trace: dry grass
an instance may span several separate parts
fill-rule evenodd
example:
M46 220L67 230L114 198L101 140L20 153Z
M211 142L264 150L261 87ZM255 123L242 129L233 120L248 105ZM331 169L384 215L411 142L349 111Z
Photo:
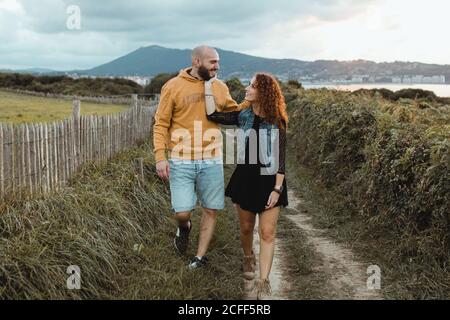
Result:
M15 123L38 122L49 122L66 119L72 115L72 102L67 100L30 96L8 92L0 91L0 122ZM116 113L125 110L128 106L89 103L87 102L82 102L81 111L81 115L91 115L96 114L100 115Z
M178 258L173 249L173 239L175 228L171 213L168 189L155 174L154 161L149 144L144 145L121 154L108 164L94 165L86 168L73 178L68 188L53 195L32 200L25 203L3 203L0 208L0 298L7 299L226 299L236 299L242 296L242 283L239 270L241 253L237 220L228 204L227 210L220 213L217 229L209 254L211 264L206 269L189 272L187 268L187 258ZM66 285L66 270L69 265L77 265L81 268L82 290L67 290ZM140 182L132 160L140 157L144 158L145 183ZM199 226L198 210L194 217L194 226L189 254L192 254L197 245Z

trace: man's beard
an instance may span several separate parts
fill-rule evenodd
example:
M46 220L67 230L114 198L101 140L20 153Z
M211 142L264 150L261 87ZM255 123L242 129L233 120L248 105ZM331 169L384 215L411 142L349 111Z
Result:
M198 73L201 78L206 81L208 81L212 78L214 77L210 76L209 70L205 67L204 66L200 66L198 69Z

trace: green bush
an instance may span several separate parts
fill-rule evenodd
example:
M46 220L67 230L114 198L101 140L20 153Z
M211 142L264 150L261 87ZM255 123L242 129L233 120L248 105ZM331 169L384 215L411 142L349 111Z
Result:
M240 81L238 78L230 78L225 82L229 89L231 95L233 99L239 103L243 101L245 97L245 87Z
M397 100L396 94L392 91L388 89L383 88L379 89L363 89L363 88L353 92L354 95L361 95L361 94L370 96L371 97L378 95L388 100L394 101Z
M392 254L403 257L418 256L433 259L443 265L449 261L450 254L450 212L449 208L450 182L450 111L448 107L422 109L415 105L404 106L381 99L372 98L366 95L356 95L344 92L323 89L306 91L288 104L290 119L289 137L293 152L300 163L312 169L324 184L329 188L333 188L346 197L349 210L359 214L361 219L366 219L372 228L388 228L398 240L398 246L392 249Z
M416 99L426 99L430 101L432 101L436 100L437 96L431 91L419 89L413 89L409 88L407 89L403 89L395 92L396 100L401 99L399 98Z
M371 97L380 96L388 100L393 101L398 101L402 99L417 100L422 100L428 102L437 102L445 104L449 104L449 99L445 98L437 97L434 92L426 90L409 88L400 90L394 92L385 88L367 89L361 89L356 90L352 93L355 95L366 95Z
M147 86L145 86L144 91L145 93L154 94L158 94L160 93L162 88L166 82L173 78L177 76L178 73L173 73L171 74L167 73L163 73L155 76Z
M25 90L47 93L58 94L92 96L97 96L120 95L136 93L142 93L143 89L140 85L130 80L117 78L113 79L105 78L98 78L94 79L88 78L74 79L64 76L35 76L27 74L14 74L0 73L0 88L5 88Z
M301 89L303 88L301 84L301 83L296 80L288 80L286 84L288 84L286 85L295 89Z

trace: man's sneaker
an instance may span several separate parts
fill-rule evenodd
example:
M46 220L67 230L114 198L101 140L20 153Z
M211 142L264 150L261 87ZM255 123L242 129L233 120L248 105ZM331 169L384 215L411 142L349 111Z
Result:
M185 228L180 226L177 228L176 237L174 238L174 242L175 248L178 254L181 256L185 255L188 247L189 239L189 235L192 228L192 223L190 219L189 221L189 227Z
M194 257L190 262L188 267L192 270L195 269L203 267L207 264L208 260L209 259L205 256L203 256L200 260L198 257Z

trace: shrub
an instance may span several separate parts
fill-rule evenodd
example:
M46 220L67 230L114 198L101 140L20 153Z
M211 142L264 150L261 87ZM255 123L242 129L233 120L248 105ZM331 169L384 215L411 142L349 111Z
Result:
M166 82L175 77L176 77L178 73L173 73L171 74L167 73L163 73L155 76L147 86L145 86L144 91L146 93L154 94L158 94L160 93L162 88Z
M300 163L312 169L327 187L349 196L344 205L364 219L374 228L384 227L389 229L398 241L398 246L392 249L393 254L400 256L419 256L438 261L442 266L450 260L450 212L449 208L450 182L450 156L449 127L450 111L448 107L422 109L414 104L404 105L370 97L323 89L321 90L309 90L299 96L288 105L288 110L291 114L289 136L291 149Z
M239 103L244 100L245 96L245 87L240 81L238 78L230 78L225 82L229 89L231 95L233 99Z

